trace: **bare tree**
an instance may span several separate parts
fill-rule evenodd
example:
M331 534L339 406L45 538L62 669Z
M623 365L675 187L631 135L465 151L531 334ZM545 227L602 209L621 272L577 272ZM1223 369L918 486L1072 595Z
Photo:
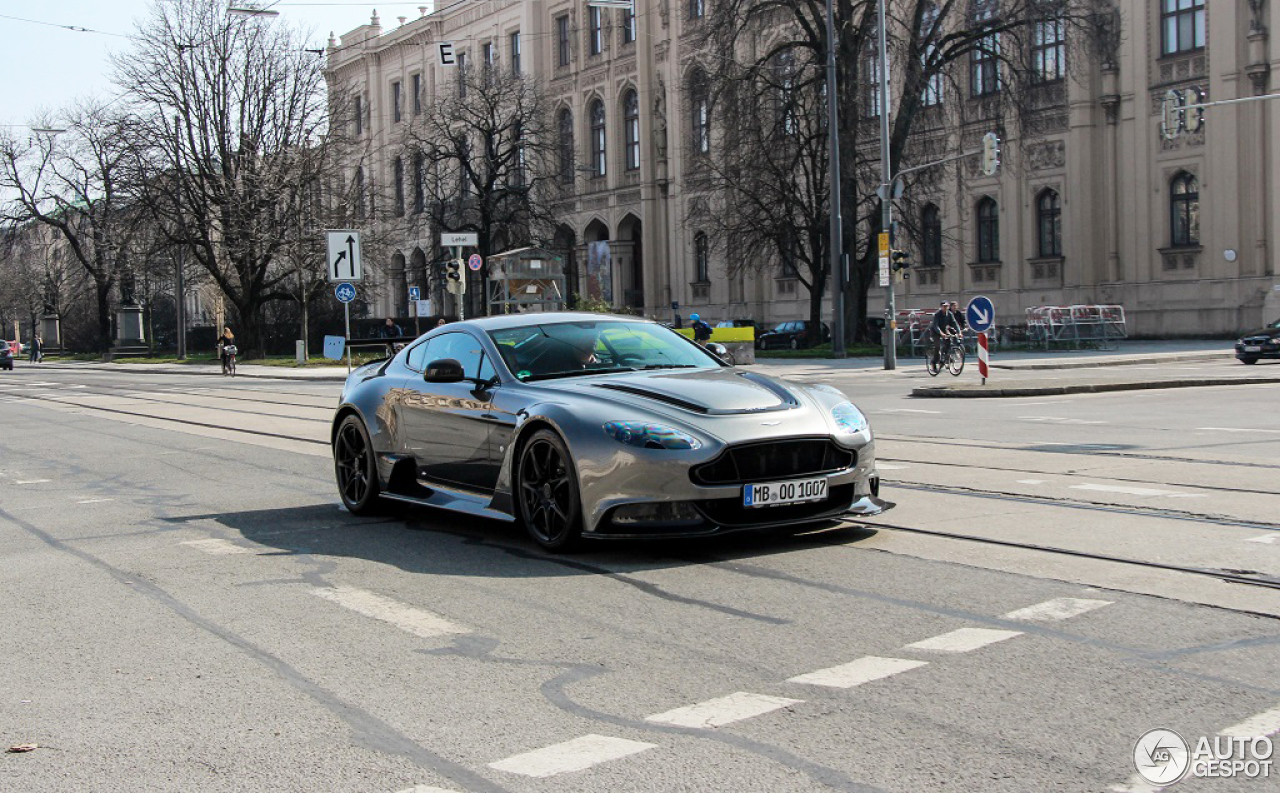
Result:
M297 258L286 255L299 233L298 213L310 191L316 190L338 137L329 125L330 104L325 96L322 58L306 49L301 33L276 21L228 15L221 0L157 0L148 19L139 26L135 49L115 59L118 83L134 97L149 146L138 158L142 202L172 242L186 247L195 263L205 270L235 308L243 348L250 356L263 353L262 310L267 302L292 299L287 280L296 272Z
M550 238L554 226L551 207L559 195L548 100L542 86L530 78L493 65L459 69L454 90L446 86L425 106L421 117L408 127L405 152L400 161L406 175L393 189L392 206L395 215L408 214L437 231L476 231L480 254L486 258L509 247L540 243ZM485 300L472 297L473 310L485 311Z

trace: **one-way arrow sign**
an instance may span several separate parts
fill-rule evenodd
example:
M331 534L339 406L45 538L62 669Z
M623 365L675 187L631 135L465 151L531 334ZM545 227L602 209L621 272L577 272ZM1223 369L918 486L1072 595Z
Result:
M362 280L362 260L360 242L360 231L344 229L342 230L326 230L328 281L333 282L357 282Z

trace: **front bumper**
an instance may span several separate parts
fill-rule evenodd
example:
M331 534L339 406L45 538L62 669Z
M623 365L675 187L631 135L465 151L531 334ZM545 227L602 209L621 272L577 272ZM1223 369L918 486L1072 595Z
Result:
M1247 359L1280 358L1280 342L1272 340L1262 341L1247 340L1249 341L1240 341L1235 344L1235 357L1242 360Z

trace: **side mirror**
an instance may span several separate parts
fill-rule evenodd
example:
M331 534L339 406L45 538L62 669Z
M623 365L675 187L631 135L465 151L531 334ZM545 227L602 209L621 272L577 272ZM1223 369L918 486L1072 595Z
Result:
M464 371L461 364L455 359L439 359L428 364L424 373L424 381L435 383L455 383L465 380Z
M727 361L729 353L727 348L722 344L710 342L705 345L705 349L723 360Z

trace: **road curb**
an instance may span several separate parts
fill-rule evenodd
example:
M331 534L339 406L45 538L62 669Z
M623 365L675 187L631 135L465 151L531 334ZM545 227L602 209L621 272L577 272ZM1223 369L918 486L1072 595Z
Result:
M1137 365L1146 365L1186 361L1207 360L1215 360L1223 358L1234 358L1234 351L1215 351L1213 352L1190 353L1178 355L1163 355L1159 357L1150 356L1141 358L1130 358L1122 360L1101 360L1040 363L1035 362L1021 363L991 363L989 368L1013 371L1022 370L1039 370L1072 369Z
M989 388L971 385L922 387L914 388L911 393L911 397L930 398L994 398L1060 395L1122 391L1217 386L1273 384L1280 386L1280 378L1243 377L1239 378L1207 378L1191 380L1137 381L1110 383L1087 383L1066 385L1005 387Z
M37 365L42 368L70 371L90 370L126 373L163 374L185 374L224 377L221 372L210 366L208 371L198 365L186 365L183 369L165 368L148 369L128 367L114 364L70 364L48 363ZM275 379L311 382L345 382L347 373L303 376L287 372L273 373L246 372L238 368L235 378Z

